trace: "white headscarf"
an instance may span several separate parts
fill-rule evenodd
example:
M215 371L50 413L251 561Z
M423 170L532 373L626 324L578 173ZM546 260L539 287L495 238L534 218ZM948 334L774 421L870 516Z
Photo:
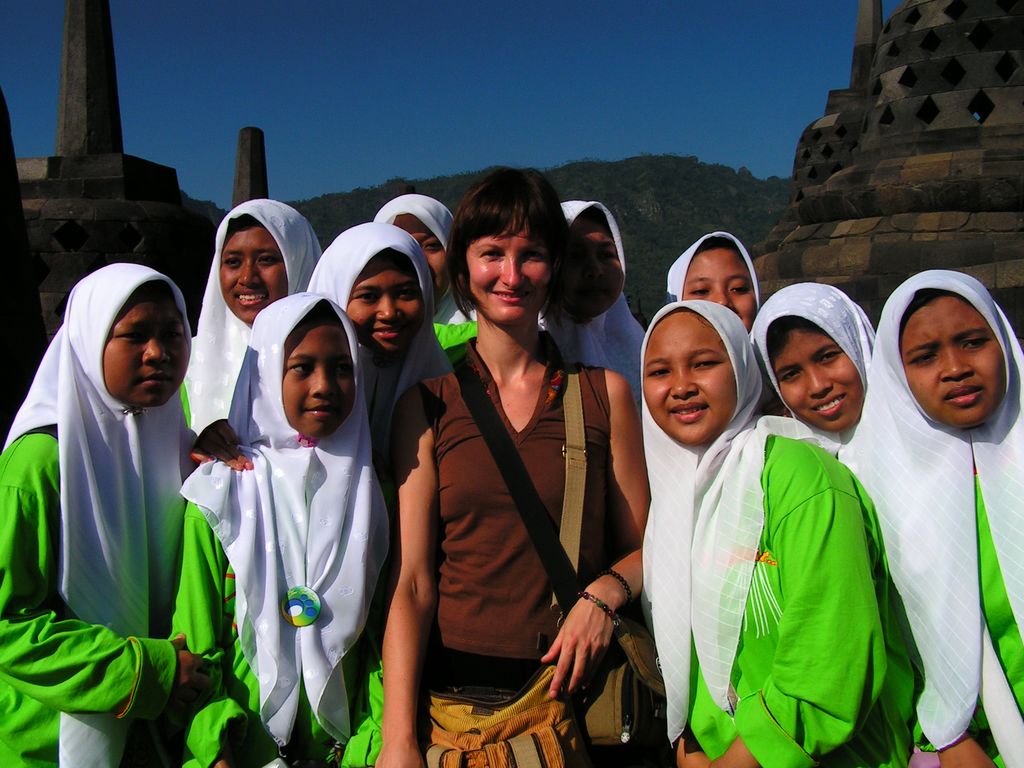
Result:
M705 301L686 301L669 304L658 312L646 333L641 360L653 331L666 316L680 309L691 309L712 324L724 343L736 378L737 404L735 413L721 435L705 448L688 447L672 439L654 422L645 399L642 405L643 438L651 489L651 506L644 538L644 606L652 620L668 695L668 735L674 742L686 724L690 691L690 660L692 635L704 680L715 703L729 712L729 684L764 519L762 477L767 437L772 434L812 440L811 432L797 420L773 417L756 418L761 391L761 378L747 332L737 315L725 307Z
M406 390L420 381L450 372L451 367L435 337L431 323L433 282L425 258L418 244L410 234L390 224L366 223L351 228L341 233L325 251L311 278L309 290L330 298L343 308L347 307L352 290L359 275L373 257L385 250L397 251L407 257L414 267L424 302L424 321L401 361L384 368L374 363L372 351L359 347L370 417L374 448L380 455L388 456L392 412L397 401Z
M451 211L441 202L431 197L420 194L405 194L391 200L379 210L373 220L377 223L393 224L398 217L405 214L411 215L421 221L437 238L446 251L453 219ZM458 308L450 288L438 299L433 315L433 321L440 324L451 324L467 322L472 319L465 316Z
M191 424L197 433L214 421L227 417L238 374L252 329L232 313L224 299L220 282L221 257L231 221L244 215L252 216L271 234L282 254L287 274L289 294L305 290L321 252L319 243L309 222L296 210L281 202L265 199L244 201L228 213L218 227L215 250L205 291L191 358L185 382L189 401Z
M759 283L752 261L747 250L740 240L730 233L723 231L715 231L702 236L680 255L670 267L667 278L667 294L669 302L678 301L682 294L682 289L691 263L701 245L710 238L717 237L726 238L734 243L750 275L751 283L754 294L756 307L760 305Z
M978 700L982 665L984 621L981 614L977 549L974 465L980 486L1008 598L1018 625L1024 624L1024 481L1024 428L1021 417L1021 376L1024 360L1010 324L985 287L972 277L956 272L932 269L912 277L895 290L884 307L879 324L862 420L843 457L874 499L882 528L892 577L901 594L924 667L925 686L917 707L924 734L937 748L948 745L966 730ZM1007 369L1007 393L988 423L969 431L939 424L927 417L909 389L900 354L900 326L904 313L918 290L939 289L960 295L982 315L1001 345ZM1001 753L1007 758L1009 744L999 743ZM1003 713L985 711L992 718Z
M201 507L236 573L236 619L243 652L259 683L261 721L278 744L287 745L295 721L302 683L317 721L336 739L345 740L349 734L348 700L340 662L360 634L388 546L388 518L372 464L371 442L360 383L359 361L355 359L356 397L351 413L338 430L311 448L300 444L298 433L288 424L282 401L285 341L291 332L325 298L302 292L274 303L258 315L232 404L230 421L255 469L237 473L218 461L204 464L186 481L181 494ZM322 610L313 625L297 628L282 619L282 602L290 587L306 586L318 594ZM356 348L356 337L345 315L331 302L343 324L351 350Z
M775 390L784 401L767 349L767 334L772 323L783 317L799 317L814 323L837 344L856 366L863 384L867 387L867 370L871 357L875 332L865 312L843 292L833 286L817 283L800 283L785 287L771 296L760 309L751 330L751 336L764 372ZM840 434L826 432L808 424L811 430L830 443L829 448L834 453L852 438L853 428Z
M107 390L103 372L103 354L114 321L133 292L149 281L168 284L181 315L187 344L189 330L184 302L175 284L155 270L136 264L111 264L83 278L70 293L63 323L47 349L29 392L12 425L4 448L26 432L50 425L57 426L61 501L58 570L59 594L73 615L85 622L107 626L119 635L144 637L167 631L165 626L151 626L150 620L170 616L182 523L183 504L178 493L182 478L192 469L187 456L190 442L180 401L175 394L165 405L137 411L114 399ZM120 761L129 722L110 715L61 715L59 738L62 758L72 755L75 766L116 766Z
M642 396L638 364L638 353L644 337L644 330L631 313L623 291L609 310L585 323L577 323L563 313L557 320L542 318L543 325L552 335L564 360L613 369L623 375L629 383L637 401ZM574 201L562 202L562 210L570 227L579 215L590 208L599 211L607 221L624 274L626 265L622 238L615 218L606 206L597 201Z

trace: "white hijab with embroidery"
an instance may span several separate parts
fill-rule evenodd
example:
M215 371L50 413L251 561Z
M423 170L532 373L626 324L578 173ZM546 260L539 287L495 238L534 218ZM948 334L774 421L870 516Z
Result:
M366 223L351 228L341 233L325 251L311 278L309 290L329 298L341 307L346 308L357 278L373 257L386 250L395 251L407 257L415 270L424 303L424 319L402 360L379 366L371 351L360 345L359 354L362 366L374 448L381 455L388 457L392 413L395 405L405 391L422 380L442 375L450 371L451 367L435 336L431 322L433 282L427 262L416 240L406 232L390 224Z
M282 202L265 199L245 201L230 211L218 227L215 250L205 291L185 383L189 401L191 424L197 433L214 421L227 417L238 374L252 329L230 311L224 299L220 282L220 263L230 221L245 215L253 217L271 234L282 254L287 274L289 294L305 290L321 252L320 246L311 225L298 211Z
M108 627L119 635L146 637L166 631L166 627L150 627L151 617L170 617L184 505L178 493L182 479L192 469L188 457L190 441L178 395L160 407L138 410L114 399L107 390L103 372L103 354L114 321L134 291L150 281L168 284L181 315L186 342L190 334L184 302L174 282L152 269L136 264L111 264L83 278L70 293L63 323L47 349L29 392L12 425L5 448L26 432L53 424L57 428L60 477L60 532L57 572L60 596L76 619ZM129 721L109 715L63 715L60 722L59 747L62 762L79 766L117 766L122 754Z
M738 316L726 307L703 301L687 301L670 304L658 311L645 336L642 357L654 330L665 317L679 310L691 310L711 324L722 339L736 378L737 409L722 434L708 446L690 447L675 441L656 424L645 399L642 406L643 437L651 489L651 506L644 538L644 604L658 640L659 656L668 694L668 736L673 741L681 734L687 721L690 692L691 637L696 649L702 675L713 699L724 711L730 711L729 686L764 520L762 476L767 436L774 435L813 440L810 430L794 419L757 416L762 384L749 336Z
M542 318L543 325L552 335L564 360L615 370L626 378L637 400L642 396L638 364L638 353L644 337L644 330L631 313L623 291L609 310L585 323L577 323L563 312L556 320ZM620 230L610 210L598 201L574 201L562 202L562 210L570 227L580 214L591 209L598 211L607 221L624 274L627 267Z
M218 461L203 464L185 483L181 493L202 509L235 571L237 588L236 617L243 653L259 682L260 718L278 745L287 745L297 716L301 681L317 721L337 740L349 737L349 713L341 662L360 634L388 547L388 517L372 464L372 450L360 379L360 363L355 355L356 396L351 413L336 432L318 442L300 437L287 421L281 397L287 335L325 298L302 292L277 301L257 316L228 420L239 435L243 453L251 458L255 469L237 473ZM282 619L282 601L290 587L307 586L320 597L320 617L310 626L296 627ZM357 343L351 324L337 306L329 302L342 322L351 350Z
M933 269L910 278L892 293L881 314L862 420L843 457L873 498L880 519L892 577L903 599L924 668L925 686L918 704L919 720L926 736L938 748L950 744L967 729L980 693L984 701L988 682L1006 683L996 660L985 651L989 642L980 605L976 523L975 466L1008 598L1018 625L1024 625L1024 479L1024 426L1021 415L1021 372L1024 367L1020 346L1005 315L982 284L967 274ZM1007 375L1006 395L989 422L975 429L963 430L939 424L926 416L909 389L900 354L900 327L904 313L918 291L925 289L946 290L964 298L988 322L1003 351ZM1020 745L1000 736L998 716L1010 715L1020 730L1020 716L1016 707L985 707L1003 757L1024 761Z
M421 221L437 238L446 251L453 219L451 211L441 202L431 197L420 194L405 194L391 200L379 210L373 220L377 223L393 224L398 217L405 214L411 215ZM459 311L450 288L437 299L432 321L440 324L454 324L467 322L472 320Z
M799 317L814 323L837 344L855 365L865 389L867 385L867 370L871 357L875 334L872 325L863 310L842 291L832 286L818 283L799 283L782 288L768 299L761 308L752 327L751 334L763 370L779 397L784 400L768 354L767 336L772 323L784 317ZM829 444L829 450L835 453L852 438L854 428L841 433L827 432L808 425L810 429Z
M723 231L715 231L702 236L680 255L670 267L667 278L667 292L668 302L678 301L682 295L683 288L690 265L698 250L704 242L710 238L726 238L734 243L749 273L756 305L760 307L760 297L758 279L750 256L747 250L740 240L730 233Z

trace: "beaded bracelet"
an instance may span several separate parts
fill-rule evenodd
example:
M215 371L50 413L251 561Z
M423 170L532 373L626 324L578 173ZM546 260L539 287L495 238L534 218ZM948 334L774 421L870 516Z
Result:
M609 568L599 573L598 578L606 575L611 576L620 584L624 591L626 596L625 605L627 605L632 601L633 595L632 590L628 582L620 573L613 569Z
M604 601L586 591L581 591L577 593L577 598L587 600L593 603L605 613L611 621L613 629L618 629L621 621L614 609L610 608Z

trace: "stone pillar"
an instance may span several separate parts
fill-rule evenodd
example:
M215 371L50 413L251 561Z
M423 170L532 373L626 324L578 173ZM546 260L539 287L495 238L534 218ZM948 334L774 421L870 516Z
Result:
M870 86L871 78L871 71L876 45L882 26L882 0L860 0L859 5L851 72L850 89L866 93Z
M248 200L265 198L269 197L264 135L263 131L256 127L245 127L239 132L232 198L232 208Z
M123 145L109 4L108 0L66 0L63 36L63 48L56 148L56 156L74 156L123 152Z
M22 206L10 121L3 93L0 88L0 242L4 242L3 263L4 300L0 304L0 354L5 374L0 379L0 436L5 437L15 414L28 390L46 345L46 339Z

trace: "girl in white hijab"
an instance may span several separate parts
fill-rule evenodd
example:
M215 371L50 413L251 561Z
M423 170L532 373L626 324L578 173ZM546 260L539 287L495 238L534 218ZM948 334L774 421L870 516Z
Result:
M756 416L762 381L746 331L736 314L718 304L685 301L666 306L654 318L643 344L643 431L653 501L644 540L644 590L667 686L669 738L680 739L680 764L699 763L726 755L762 765L905 765L911 748L907 726L913 681L898 635L888 613L884 556L871 528L866 499L853 476L832 457L815 445L808 429L796 419ZM700 667L691 675L691 641Z
M769 381L792 415L807 424L834 454L851 439L861 414L875 331L863 310L844 293L833 286L817 283L800 283L785 287L771 296L760 309L751 332L759 360Z
M1021 373L1024 361L1012 327L985 287L971 276L935 269L913 276L893 292L881 314L863 417L844 457L876 501L896 586L901 593L923 667L925 685L916 709L925 736L943 757L990 765L982 750L1000 754L1006 765L1024 765L1024 651L1018 626L1024 617L1024 558L1020 550L1024 528L1024 477L1024 427L1021 415ZM976 728L971 719L981 703L989 728Z
M702 236L680 255L670 267L667 278L667 295L669 303L679 300L706 300L726 306L740 316L746 328L750 331L760 303L758 281L751 258L740 240L728 232L716 231Z
M265 765L280 755L289 760L323 760L330 738L344 745L349 735L349 707L342 663L361 631L387 549L387 514L373 468L370 436L361 387L361 361L351 353L357 342L351 325L337 306L317 294L299 293L278 301L258 315L238 383L229 419L255 469L238 473L221 462L204 464L187 480L181 492L189 501L175 623L215 668L213 696L194 715L186 731L187 765L208 766L220 757L240 766Z
M184 650L183 637L174 641L146 639L167 636L183 508L178 492L182 478L191 468L187 458L188 436L178 392L188 359L189 333L182 295L168 278L142 265L113 264L84 277L70 293L63 323L45 354L30 391L11 428L0 464L2 497L6 510L0 530L0 702L0 756L4 764L118 766L134 718L154 719L164 709L169 694L180 705L210 681L196 672L200 660Z
M619 227L610 210L600 202L575 200L562 203L562 209L570 228L570 245L568 255L563 265L563 275L566 283L565 308L557 318L543 318L542 323L554 339L564 360L614 370L626 377L637 401L641 396L638 362L638 354L644 335L643 329L631 313L622 288L625 276L625 255ZM607 290L618 290L610 306L595 315L586 313L581 302L575 301L577 292L592 295L600 289L602 306L608 302ZM599 253L580 252L589 248L589 235L583 234L581 227L596 228L598 238L611 237L611 242L598 247ZM606 249L609 245L614 248L615 257ZM581 311L573 312L578 305Z
M457 306L448 285L448 274L444 266L445 254L448 249L448 235L452 227L452 213L444 203L426 195L401 195L386 203L372 219L379 224L393 224L413 236L422 249L434 281L434 322L443 325L468 322L473 319L465 316Z
M431 274L421 250L411 235L390 224L368 223L353 227L340 234L324 253L311 279L309 290L330 298L343 308L356 325L360 341L359 350L375 452L381 457L389 456L391 418L395 403L407 389L422 380L442 375L451 369L429 322L433 307ZM377 284L382 274L386 283Z
M244 202L230 211L218 227L215 251L204 296L186 379L186 388L192 428L198 433L211 423L227 417L230 402L256 313L283 296L305 290L321 251L319 243L309 222L296 209L275 200L257 199ZM261 229L270 235L274 243L248 240ZM244 238L230 258L225 257L225 249L238 238ZM256 263L250 268L243 262L253 256ZM237 230L239 219L249 224Z

